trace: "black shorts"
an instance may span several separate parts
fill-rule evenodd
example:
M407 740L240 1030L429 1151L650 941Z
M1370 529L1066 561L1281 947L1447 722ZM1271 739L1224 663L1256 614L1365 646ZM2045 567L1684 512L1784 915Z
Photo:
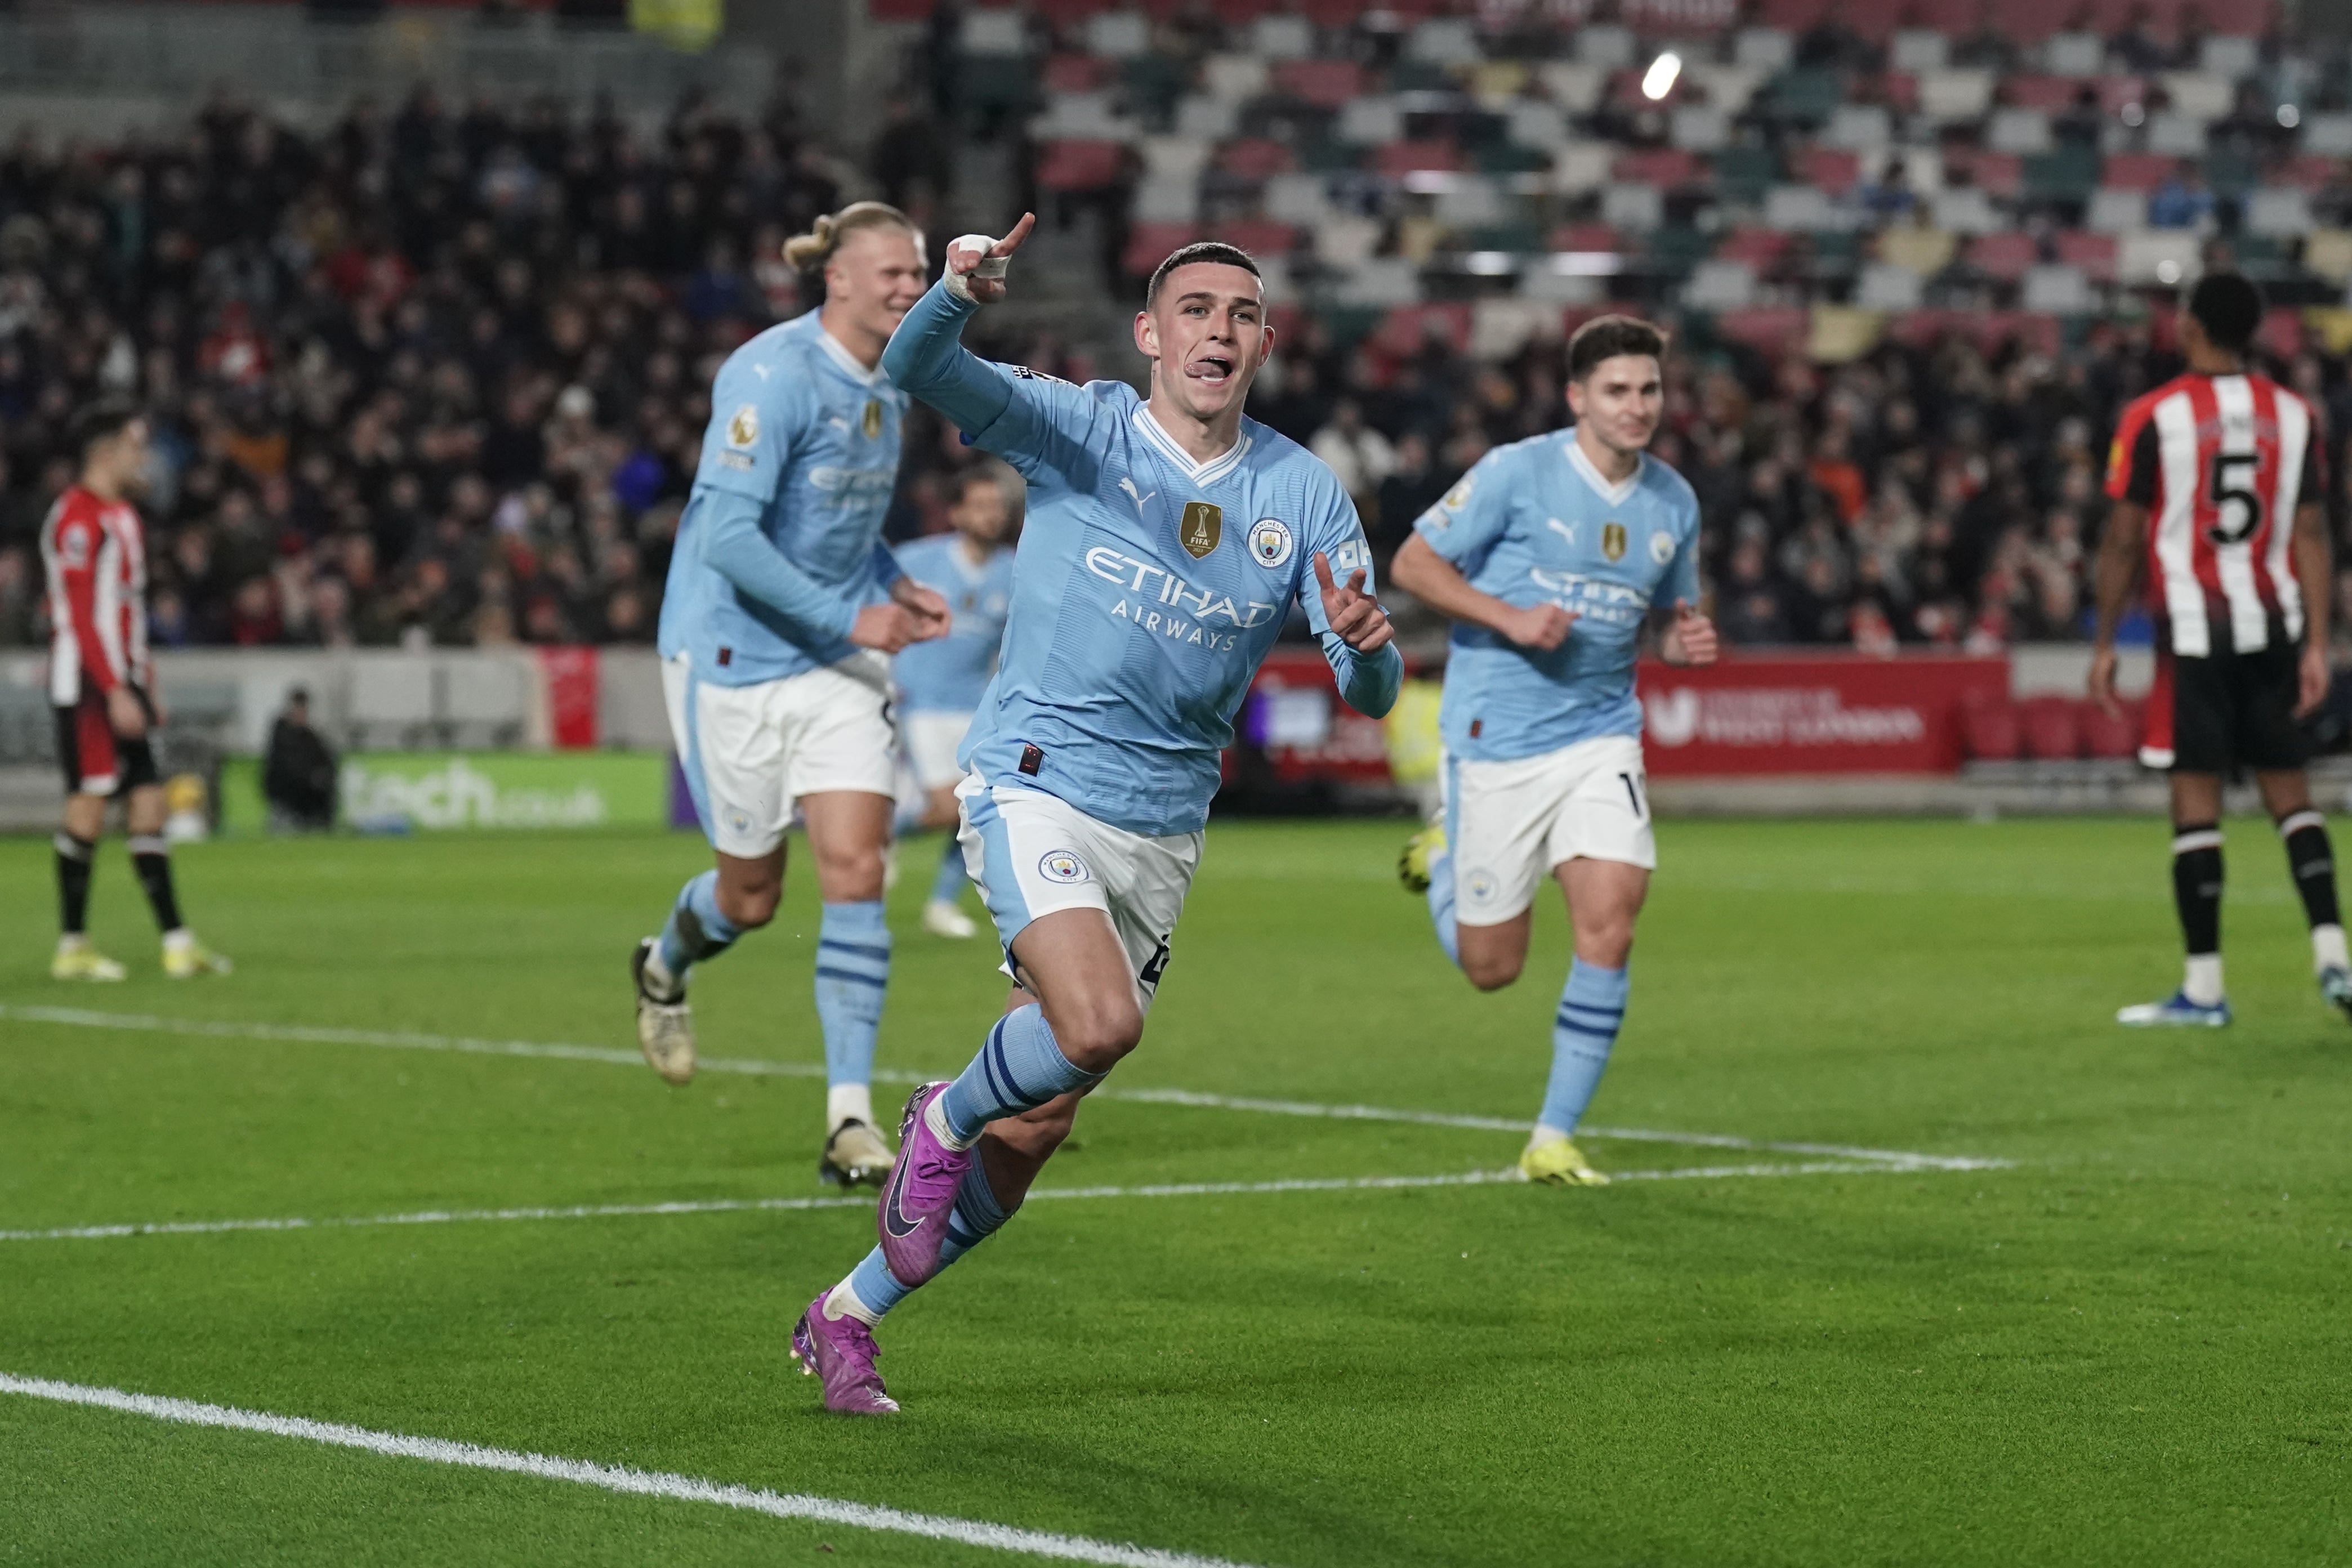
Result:
M106 695L86 683L78 704L55 706L58 758L68 794L109 795L161 782L150 738L125 739L116 735L109 719ZM146 714L151 730L154 721L153 706L144 692L134 686L130 688Z
M2299 690L2300 644L2280 640L2259 651L2191 657L2158 653L2141 758L2151 768L2229 777L2242 768L2263 771L2294 770L2307 766L2310 744L2294 714Z

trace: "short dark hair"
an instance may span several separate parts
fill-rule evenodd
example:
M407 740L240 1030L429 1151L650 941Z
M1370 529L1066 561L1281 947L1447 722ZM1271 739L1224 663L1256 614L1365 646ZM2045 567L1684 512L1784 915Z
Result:
M105 398L85 408L76 420L72 433L73 449L78 458L86 459L93 446L120 434L130 425L143 417L143 410L127 399Z
M1236 267L1263 278L1257 263L1244 249L1223 242L1200 241L1181 246L1167 256L1153 272L1148 285L1145 303L1147 309L1155 303L1164 279L1177 267L1198 263L1213 263Z
M2264 302L2261 290L2251 279L2236 272L2216 272L2206 275L2189 291L2186 308L2215 348L2229 353L2243 353L2252 346L2264 313Z
M1667 341L1664 331L1653 324L1629 316L1612 314L1593 319L1579 328L1570 340L1568 373L1571 382L1583 382L1601 362L1622 355L1648 356L1663 360Z

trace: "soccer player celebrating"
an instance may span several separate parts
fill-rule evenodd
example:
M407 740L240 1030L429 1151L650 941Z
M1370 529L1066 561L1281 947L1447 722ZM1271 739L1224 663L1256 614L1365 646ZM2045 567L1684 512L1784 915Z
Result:
M824 902L814 981L829 1082L822 1174L833 1181L880 1183L893 1155L873 1124L869 1081L892 948L882 901L897 767L887 654L947 630L945 602L901 572L879 534L897 479L904 399L877 368L884 344L921 290L926 271L919 232L894 207L859 202L788 243L786 259L824 275L824 306L752 338L718 372L700 465L674 553L658 632L672 736L717 865L686 883L659 936L641 942L633 958L639 1042L650 1064L673 1084L691 1080L696 1049L687 993L688 971L772 918L782 893L785 837L796 806L804 819Z
M923 826L952 827L960 818L954 789L963 775L956 757L993 672L1013 590L1013 554L1007 541L1018 520L1022 485L1017 474L992 460L959 475L950 516L954 531L914 541L898 549L899 565L910 577L940 591L950 607L952 623L946 637L908 647L895 662L906 747L918 785L925 793ZM968 940L978 929L959 904L968 879L962 849L950 836L921 919L926 929L941 936Z
M871 1329L898 1302L1006 1221L1071 1127L1079 1101L1139 1040L1193 870L1234 717L1295 599L1301 602L1349 704L1376 716L1392 706L1403 672L1385 613L1369 592L1369 550L1352 505L1332 471L1295 444L1242 415L1247 388L1273 345L1257 267L1244 251L1210 242L1179 248L1155 270L1133 333L1151 366L1148 398L1116 381L1079 386L979 361L958 340L976 308L1003 297L1006 265L1034 223L1028 215L1001 243L970 235L950 246L946 276L908 314L884 358L892 379L1021 471L1030 501L999 671L963 747L962 842L1006 950L1015 990L973 1061L954 1082L924 1084L906 1103L898 1163L877 1211L880 1245L843 1281L812 1301L794 1331L793 1348L835 1412L889 1415Z
M1392 564L1395 581L1455 622L1442 704L1444 818L1409 844L1402 869L1409 888L1425 892L1441 946L1481 991L1511 985L1526 961L1534 890L1548 872L1560 883L1574 930L1575 956L1552 1030L1552 1067L1540 1116L1518 1165L1528 1179L1558 1185L1604 1184L1570 1137L1602 1075L1627 1007L1629 952L1655 860L1633 680L1637 643L1655 606L1671 602L1659 649L1670 664L1711 664L1718 651L1714 625L1696 610L1700 519L1694 492L1677 473L1644 452L1661 420L1663 334L1646 322L1612 315L1587 323L1570 340L1568 400L1574 427L1493 450L1420 519Z
M2117 1021L2133 1026L2229 1024L2219 939L2223 865L2221 821L2224 777L2251 767L2305 908L2319 991L2329 1003L2352 1014L2352 986L2328 835L2307 787L2305 741L2295 721L2323 702L2331 679L2326 653L2332 568L2320 479L2320 425L2300 397L2244 366L2264 308L2256 286L2236 273L2210 273L2190 290L2178 324L2188 372L2129 403L2118 422L2106 486L2113 502L2095 569L2097 620L2089 692L2107 711L2116 712L2116 632L2146 562L2158 629L2156 682L2148 701L2143 762L2169 770L2174 893L2187 952L2183 984L2169 1000L2123 1008Z
M53 630L50 677L68 800L56 844L62 930L50 969L57 980L121 981L127 971L89 945L86 922L96 847L110 798L126 796L126 826L133 865L163 936L163 967L173 979L230 972L229 960L207 949L182 922L163 828L168 810L149 734L163 720L147 641L143 530L131 498L143 488L149 462L149 429L143 417L127 402L102 402L84 413L76 431L81 471L55 504L40 533Z

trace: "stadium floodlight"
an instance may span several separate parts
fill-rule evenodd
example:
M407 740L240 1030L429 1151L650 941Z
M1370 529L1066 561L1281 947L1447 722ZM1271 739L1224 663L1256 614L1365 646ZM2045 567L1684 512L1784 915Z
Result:
M1660 53L1650 65L1642 80L1641 89L1646 98L1654 101L1663 99L1673 89L1681 70L1683 62L1676 52L1668 50Z

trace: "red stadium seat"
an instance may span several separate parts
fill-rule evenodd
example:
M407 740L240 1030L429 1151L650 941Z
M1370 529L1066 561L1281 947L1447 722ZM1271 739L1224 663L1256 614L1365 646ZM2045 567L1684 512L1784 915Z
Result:
M2118 246L2115 235L2065 229L2055 235L2058 261L2076 267L2094 283L2111 284L2116 280Z
M2104 759L2127 758L2135 756L2141 734L2139 719L2127 706L2112 716L2094 703L2082 703L2081 727L2086 752L2091 758Z
M1919 106L1919 87L1916 76L1905 72L1886 72L1876 80L1876 97L1889 108L1902 113L1916 112ZM1874 6L1864 10L1876 10Z
M1226 143L1218 152L1216 162L1219 168L1241 179L1260 181L1294 170L1296 166L1290 149L1283 142L1263 138L1247 138Z
M2074 78L2021 73L2003 78L2000 88L2001 101L2014 106L2057 113L2072 107L2082 83Z
M1669 191L1698 183L1704 165L1698 155L1689 150L1672 148L1653 148L1629 151L1619 154L1612 162L1613 178L1625 183L1652 184Z
M1784 262L1796 237L1788 232L1755 227L1741 227L1732 231L1719 243L1715 253L1717 259L1746 263L1759 276L1770 274Z
M1945 165L1948 180L1955 173L1965 170L1969 182L1997 199L2014 199L2020 194L2022 184L2023 162L2020 155L1958 149L1946 153Z
M2269 178L2269 183L2293 186L2315 193L2342 180L2347 172L2347 160L2319 154L2301 154L2286 160L2273 169Z
M2119 113L2128 105L2144 103L2147 95L2147 84L2142 78L2128 76L2108 76L2099 78L2097 85L2102 112Z
M1472 308L1467 304L1449 303L1397 307L1387 311L1367 342L1375 352L1390 359L1404 359L1419 354L1433 338L1443 339L1455 354L1467 350L1473 322Z
M1811 314L1805 307L1771 307L1728 311L1717 318L1716 326L1718 336L1747 345L1763 353L1778 356L1792 352L1803 345L1811 330Z
M2176 172L2182 160L2168 155L2151 153L2115 153L2105 158L2100 182L2103 185L2138 192L2153 192Z
M2084 753L2083 710L2086 704L2075 697L2050 695L2026 698L2019 706L2025 754L2035 760L2060 761L2079 759Z
M1834 197L1843 197L1859 183L1862 172L1862 158L1853 151L1822 147L1807 147L1797 153L1794 162L1795 172L1800 180Z
M1038 159L1035 174L1038 186L1048 191L1063 192L1099 190L1118 183L1126 152L1119 141L1055 141L1045 144Z
M1332 59L1309 59L1280 62L1273 70L1272 78L1276 90L1319 108L1337 110L1362 92L1361 69L1352 61Z
M1966 264L1979 272L2005 282L2019 282L2040 259L2038 244L2032 236L2018 232L1977 236L1969 241L1963 254Z
M1969 759L1988 761L2015 761L2022 749L2018 707L2005 697L1970 701L1962 709L1962 746Z
M1376 150L1374 166L1378 172L1394 178L1415 172L1458 172L1463 166L1461 154L1451 142L1432 141L1391 142Z
M1603 224L1576 224L1560 225L1551 233L1549 246L1555 252L1600 253L1620 253L1627 248L1624 240L1612 226Z
M1048 95L1099 91L1108 83L1114 72L1113 62L1092 56L1074 54L1056 54L1047 59L1044 72L1044 84Z
M1122 269L1132 277L1148 277L1174 249L1204 236L1202 228L1194 223L1135 223L1130 228L1121 259Z
M1216 237L1241 247L1255 256L1271 257L1286 256L1297 246L1298 232L1295 225L1266 218L1250 218L1226 222L1216 225Z

